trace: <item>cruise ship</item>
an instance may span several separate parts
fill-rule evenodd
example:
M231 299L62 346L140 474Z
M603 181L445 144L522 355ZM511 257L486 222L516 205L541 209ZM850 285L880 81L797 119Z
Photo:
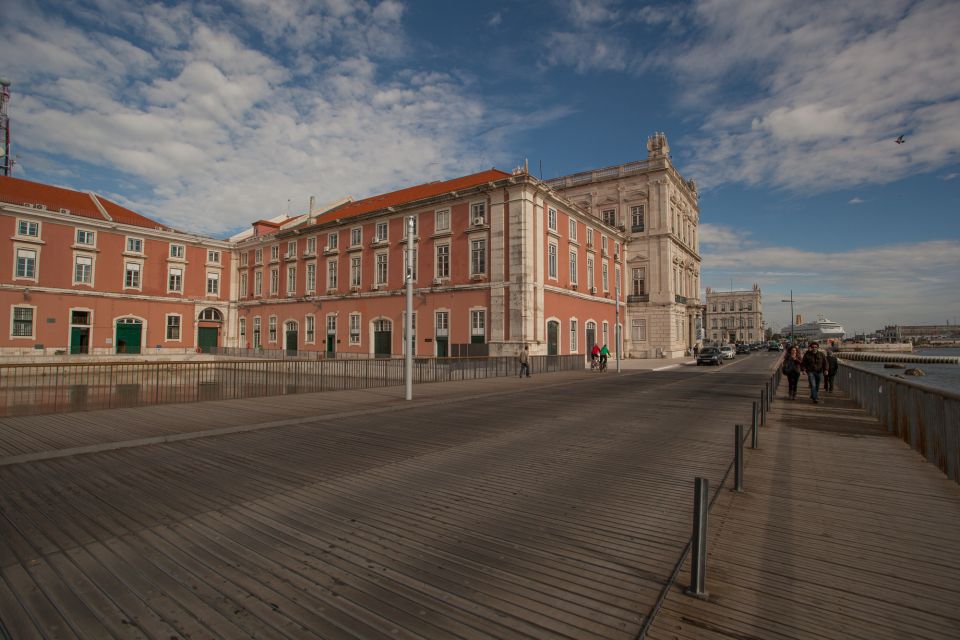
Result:
M841 325L826 318L820 314L816 321L794 325L792 328L794 335L801 340L824 342L837 342L842 341L845 333L844 329ZM791 331L791 326L787 325L781 331L781 335L785 336L789 336Z

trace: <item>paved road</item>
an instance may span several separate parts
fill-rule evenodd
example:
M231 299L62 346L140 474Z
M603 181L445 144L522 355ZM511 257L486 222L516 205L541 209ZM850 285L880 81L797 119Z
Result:
M578 373L486 384L484 396L471 399L471 382L456 383L464 395L407 404L379 404L369 412L251 431L0 467L0 618L14 637L251 637L396 638L499 637L633 638L689 536L691 479L700 474L717 483L732 457L733 423L749 421L751 405L776 355L757 353L720 368L679 367L661 372Z

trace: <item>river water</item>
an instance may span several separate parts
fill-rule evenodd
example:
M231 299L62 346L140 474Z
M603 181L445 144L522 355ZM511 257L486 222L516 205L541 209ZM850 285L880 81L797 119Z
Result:
M903 369L885 369L882 362L851 362L856 366L865 368L888 376L899 375L908 380L943 389L956 393L960 393L960 364L951 364L901 363L907 368L921 368L926 375L922 377L903 376ZM960 348L918 348L914 353L921 355L956 356L960 358Z

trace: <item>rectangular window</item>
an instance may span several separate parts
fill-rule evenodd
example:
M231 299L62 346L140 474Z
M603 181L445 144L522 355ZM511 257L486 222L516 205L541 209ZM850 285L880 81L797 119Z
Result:
M612 226L616 226L616 209L608 209L602 211L602 219L605 224Z
M206 275L206 291L207 295L219 296L219 280L220 278L219 273L211 272Z
M33 337L34 333L33 328L33 318L34 310L30 307L13 307L13 318L12 335L15 337Z
M361 259L359 256L351 257L351 264L350 283L351 287L361 287Z
M570 283L573 284L577 284L577 255L575 251L569 251L569 261Z
M636 318L632 320L631 333L631 339L635 342L642 342L646 341L646 319L638 319Z
M605 261L602 264L602 287L604 292L609 292L609 284L608 282L609 278L608 265Z
M263 253L262 248L258 248L256 249L255 250L255 264L262 264L263 260Z
M632 223L631 232L643 232L645 227L645 204L631 207L631 217Z
M262 345L261 338L261 316L255 316L253 320L253 348L258 348Z
M270 316L268 319L268 342L273 343L277 342L277 320L276 316Z
M349 340L350 344L360 344L360 328L361 318L360 314L354 313L349 316Z
M95 246L95 232L81 229L77 229L76 236L76 242L80 245L91 246Z
M166 340L171 341L176 341L180 340L181 330L181 317L178 315L167 315L166 318L167 321L166 326Z
M558 271L557 262L557 246L552 243L548 245L548 277L556 280Z
M248 274L244 272L240 274L239 283L239 296L243 298L247 297L249 293L248 288Z
M177 259L183 259L185 255L185 246L181 244L169 244L169 257Z
M288 241L287 246L285 258L288 259L292 259L296 257L297 247L297 242L294 240Z
M569 239L575 241L577 240L577 221L571 218L568 225L569 227Z
M246 318L239 318L239 326L238 330L241 346L242 347L245 345L247 332L246 330L247 326Z
M351 246L360 246L362 243L362 229L358 227L351 229Z
M270 276L269 291L270 295L277 295L279 288L279 270L275 268L270 270Z
M270 247L271 255L271 261L275 261L279 259L279 245L273 245Z
M485 310L480 309L478 310L471 310L471 336L486 336L485 327Z
M588 256L586 264L587 268L587 286L592 289L595 287L594 258Z
M262 271L257 270L254 275L254 296L262 296Z
M450 210L448 209L437 210L435 214L436 226L436 231L446 231L450 229Z
M16 278L36 279L36 269L37 251L30 249L17 249L16 270Z
M286 293L288 296L292 296L296 294L296 266L287 266Z
M307 343L311 343L315 342L315 317L311 315L305 316L305 340Z
M39 237L39 223L35 221L22 220L18 220L17 225L17 235L23 237L28 237L35 238Z
M93 265L93 258L89 256L77 256L75 259L75 263L74 284L86 284L88 285L92 283Z
M407 277L410 277L416 283L417 276L418 250L414 248L413 253L413 260L412 271L409 267L408 262L407 250L403 252L404 258L404 271Z
M471 206L471 220L474 225L484 225L486 221L485 218L485 203L473 203Z
M221 260L221 252L218 250L208 250L207 262L212 263L219 264Z
M549 206L547 214L547 223L548 229L553 231L557 231L557 210Z
M449 334L449 312L445 311L437 311L435 314L435 335L438 337L447 337Z
M587 228L586 235L587 248L592 248L594 244L594 230L591 228Z
M578 325L577 320L571 318L570 323L570 353L576 353L578 346Z
M387 241L388 237L388 222L377 222L375 229L375 238L377 242L383 242Z
M313 293L316 289L316 273L317 265L314 263L309 263L306 267L306 289L308 293Z
M143 240L140 238L130 237L126 237L126 251L131 253L135 253L139 254L143 252Z
M450 278L450 244L443 244L436 247L436 278Z
M171 267L168 272L168 292L182 292L183 288L183 270L180 268L175 268Z
M641 295L645 295L645 268L633 268L633 274L632 295L640 296Z
M606 255L608 251L608 238L605 236L601 236L601 246L602 252L605 256Z
M316 253L316 237L311 237L306 239L306 245L305 254L312 255Z
M326 326L328 335L332 335L336 333L337 317L333 314L329 314L326 319Z
M486 273L486 239L471 240L471 275L481 275Z
M602 326L602 336L601 345L605 344L609 344L609 337L608 339L609 331L608 321L603 321Z
M244 267L248 265L248 252L243 250L240 254L240 266Z
M333 233L328 234L327 246L327 250L336 250L338 247L338 233Z
M139 289L141 285L141 265L138 263L131 263L127 262L125 266L125 271L124 284L125 288L130 288Z
M338 286L338 264L337 260L331 260L327 262L327 288L330 290L335 290Z
M387 259L388 257L386 253L378 253L375 258L376 262L376 284L381 285L387 284L387 277L388 273L387 268Z

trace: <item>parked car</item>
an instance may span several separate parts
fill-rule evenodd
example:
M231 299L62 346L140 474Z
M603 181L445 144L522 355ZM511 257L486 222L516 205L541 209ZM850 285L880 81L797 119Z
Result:
M782 343L775 341L771 341L768 345L768 351L773 351L780 352L783 348Z
M740 343L736 345L735 354L750 354L750 346L745 343Z
M697 358L697 365L716 365L718 366L722 364L723 357L719 349L715 347L705 347L699 351Z
M736 354L735 348L731 345L727 344L728 345L722 345L719 349L721 354L724 359L734 359Z

